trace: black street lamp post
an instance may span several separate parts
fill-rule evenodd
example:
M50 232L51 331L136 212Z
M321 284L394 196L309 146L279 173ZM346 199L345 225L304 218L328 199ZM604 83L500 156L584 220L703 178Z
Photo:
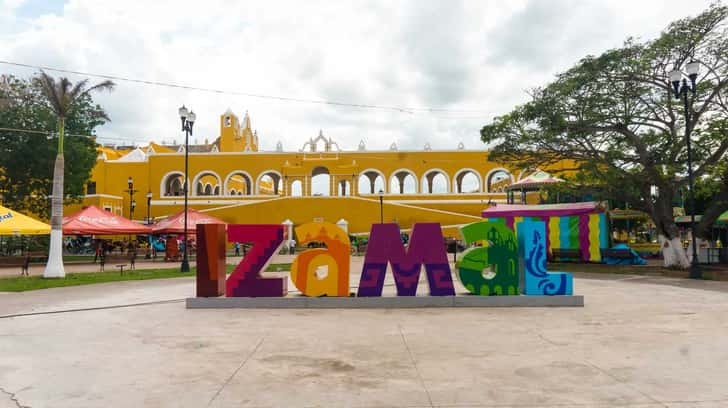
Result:
M134 189L133 179L130 175L127 180L128 185L128 189L123 191L130 193L129 194L129 200L130 204L129 211L129 219L133 221L133 214L136 204L136 203L133 197L134 195L137 191L139 191Z
M183 186L184 192L184 246L183 259L181 265L181 272L189 272L190 270L188 255L188 200L189 188L188 161L189 137L192 135L193 127L196 117L195 113L189 110L183 105L178 111L179 115L181 119L182 129L185 133L185 177Z
M383 224L383 190L380 189L379 192L380 210L380 224Z
M151 191L146 192L147 206L147 220L146 222L148 226L152 223L151 220L151 200L153 195Z
M673 86L673 96L679 100L681 96L684 104L685 126L685 135L687 151L687 160L689 199L691 210L692 252L692 260L689 274L690 278L697 279L703 278L698 261L698 255L696 239L695 206L693 183L692 157L691 140L690 135L692 130L690 105L692 101L688 98L690 93L694 98L696 91L697 80L699 69L699 63L691 60L686 66L687 76L690 80L689 84L683 76L682 72L677 65L670 74L670 80Z

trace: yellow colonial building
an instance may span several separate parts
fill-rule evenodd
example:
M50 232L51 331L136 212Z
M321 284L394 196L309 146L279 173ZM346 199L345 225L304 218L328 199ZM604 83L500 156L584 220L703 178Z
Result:
M131 203L128 180L133 180L133 219L144 222L147 217L157 218L180 212L183 207L183 185L189 183L189 206L231 223L280 223L288 220L295 225L317 220L346 223L349 233L367 233L373 222L397 222L406 231L416 222L440 222L447 235L457 235L456 226L481 219L481 211L494 203L506 202L505 187L532 173L490 162L486 150L468 150L461 144L452 150L434 150L427 144L420 150L400 150L394 143L385 150L370 150L362 141L355 150L342 150L331 137L320 131L317 136L303 140L299 151L284 151L279 141L275 151L259 151L259 140L246 111L242 121L229 110L220 116L220 135L214 142L189 146L189 182L184 177L185 145L162 145L154 143L136 148L102 147L82 205L95 205L120 215L130 216ZM79 205L66 207L66 214L78 209ZM537 195L531 195L528 202L536 200Z

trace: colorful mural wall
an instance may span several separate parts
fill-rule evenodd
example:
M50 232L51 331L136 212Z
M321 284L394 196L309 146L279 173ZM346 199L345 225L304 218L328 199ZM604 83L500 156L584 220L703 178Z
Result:
M499 204L483 211L482 215L487 221L500 223L517 232L518 224L524 221L541 221L545 223L546 252L550 259L554 249L566 249L579 250L583 262L601 262L601 256L600 249L609 247L607 222L606 213L594 202L581 203L545 205L507 205Z

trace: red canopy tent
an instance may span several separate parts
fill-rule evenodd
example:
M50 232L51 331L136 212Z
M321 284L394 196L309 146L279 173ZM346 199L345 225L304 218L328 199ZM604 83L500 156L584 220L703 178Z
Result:
M63 218L63 233L67 235L106 235L139 234L150 234L152 231L150 227L136 223L121 216L115 215L107 211L102 210L95 206L89 206L81 211Z
M184 211L160 221L152 227L155 234L165 233L170 234L184 234ZM197 224L226 224L225 222L217 218L205 214L193 209L188 209L188 217L187 221L188 227L188 234L195 234Z

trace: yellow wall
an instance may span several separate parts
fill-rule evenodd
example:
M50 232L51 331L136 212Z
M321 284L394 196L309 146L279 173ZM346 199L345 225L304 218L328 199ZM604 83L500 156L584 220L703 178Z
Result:
M506 201L503 187L529 174L510 167L488 161L488 152L481 150L338 151L258 152L247 113L242 124L231 111L220 116L219 152L189 153L190 207L206 211L229 222L243 223L280 222L288 218L298 225L319 218L334 223L343 218L349 222L351 232L368 232L371 224L379 220L379 194L365 194L359 191L360 178L368 181L367 175L382 174L384 179L382 196L386 221L396 221L405 229L415 222L439 222L443 225L461 224L479 219L481 211L493 203ZM84 205L94 204L102 208L110 202L114 212L129 216L129 196L127 178L133 177L136 206L133 219L144 220L147 214L147 192L152 192L151 217L161 217L181 211L184 197L168 194L167 183L177 176L183 183L184 153L153 145L154 152L139 161L112 160L113 154L105 151L107 160L100 158L92 172L92 181L96 182L96 195L86 197ZM323 170L329 174L329 197L313 197L311 176ZM442 172L447 179L447 191L439 193L427 192L429 173ZM399 195L397 174L411 174L415 179L416 192ZM471 171L479 181L474 191L465 185L463 194L457 191L458 174ZM507 179L488 185L488 179L500 171L506 171ZM198 194L197 185L211 185L212 195ZM293 197L293 183L300 186L302 197ZM347 183L344 197L339 196L339 185L342 181ZM528 203L538 199L538 193L528 194ZM545 171L565 169L564 164ZM66 208L66 213L81 207ZM264 179L267 174L276 182ZM392 189L392 178L397 181ZM214 194L216 186L220 194Z

